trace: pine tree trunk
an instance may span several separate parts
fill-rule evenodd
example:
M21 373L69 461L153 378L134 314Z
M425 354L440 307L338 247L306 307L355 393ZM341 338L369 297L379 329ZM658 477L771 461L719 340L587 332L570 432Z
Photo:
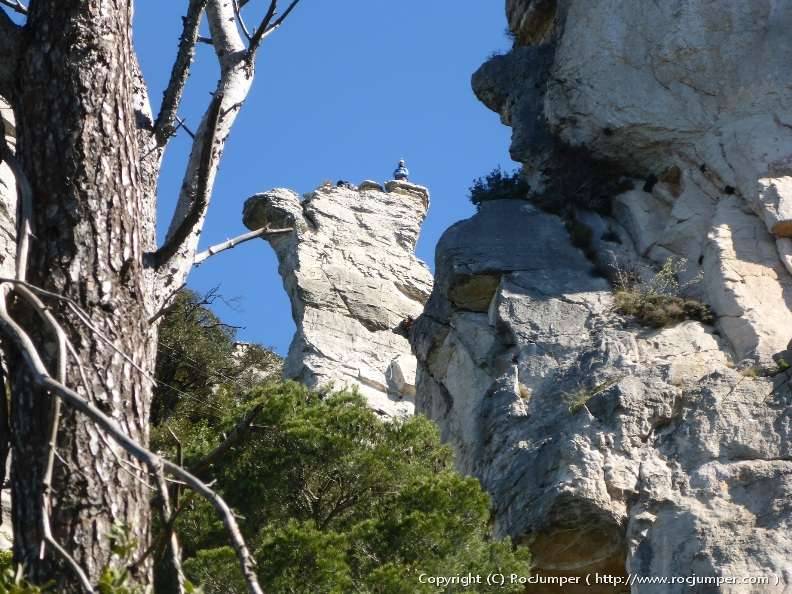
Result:
M152 384L114 349L123 352L151 376L157 337L146 321L146 285L141 253L153 243L154 230L150 215L151 190L142 178L133 99L136 67L131 41L131 0L32 0L28 20L28 34L17 79L18 156L29 177L34 193L34 231L27 278L31 283L75 300L89 315L95 326L112 342L113 348L84 326L63 304L51 303L76 349L87 378L87 387L81 382L79 366L72 360L67 367L68 383L113 417L133 437L146 445ZM110 528L123 526L138 543L136 555L140 556L149 539L149 490L144 484L145 474L135 470L127 457L87 419L64 405L55 468L52 525L54 536L86 571L94 583L111 560ZM40 560L42 537L42 477L45 469L50 406L50 396L32 387L20 359L11 353L11 419L14 453L12 476L15 555L36 581L57 580L56 592L80 592L75 576L49 548ZM38 319L20 307L18 314L52 364L51 337ZM135 583L150 583L150 564L144 563L131 577Z

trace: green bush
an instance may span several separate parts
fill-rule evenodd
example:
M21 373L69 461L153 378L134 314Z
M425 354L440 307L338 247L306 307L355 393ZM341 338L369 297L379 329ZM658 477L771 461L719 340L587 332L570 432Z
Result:
M667 327L689 319L708 324L714 323L714 316L711 309L708 305L697 300L683 297L681 294L686 287L679 284L678 276L685 268L684 262L677 258L669 258L655 275L648 281L641 281L637 274L614 267L616 274L614 299L616 310L625 315L633 317L642 325L657 328Z
M450 449L441 444L437 430L429 420L419 416L392 422L382 422L356 393L318 394L291 382L257 389L247 396L245 407L261 407L251 437L228 453L214 473L216 487L244 519L241 525L257 559L259 577L266 591L302 593L435 593L437 589L418 582L419 573L487 573L498 570L526 574L530 568L528 549L514 549L508 540L493 540L490 535L490 501L476 480L455 473ZM213 512L205 503L191 497L177 524L188 560L184 564L189 580L201 584L207 594L231 594L244 591L234 555L227 547L226 537ZM468 592L491 591L484 586Z
M254 414L250 426L224 455L198 473L218 490L240 518L240 527L257 561L257 573L266 592L311 593L434 594L438 588L418 582L418 574L483 573L495 572L527 574L530 568L528 549L490 537L490 501L476 480L455 473L450 449L441 443L436 426L421 416L386 423L370 410L361 396L353 392L315 392L295 383L275 381L252 388L237 379L233 356L233 330L220 324L197 296L186 292L163 318L162 335L170 348L161 348L157 371L169 386L161 386L159 412L152 433L152 446L174 460L180 451L189 469L224 441L245 417ZM186 491L180 497L176 528L182 544L186 577L206 594L242 594L246 591L234 552L228 546L227 534L214 510L202 499ZM157 566L157 592L172 591L173 575L162 547L154 556L162 560ZM490 591L483 588L465 590L470 593Z
M530 185L523 179L519 170L508 173L503 172L499 166L482 178L477 178L469 189L469 196L472 203L479 208L483 202L504 199L527 199L530 191Z
M626 315L632 316L643 325L658 328L670 326L686 320L693 320L708 324L714 323L714 317L709 306L696 300L667 295L654 295L642 293L638 291L618 290L615 294L615 301L617 310Z

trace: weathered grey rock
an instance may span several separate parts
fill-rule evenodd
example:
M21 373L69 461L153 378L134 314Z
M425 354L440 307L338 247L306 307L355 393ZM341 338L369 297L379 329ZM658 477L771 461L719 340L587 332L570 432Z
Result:
M0 551L5 550L10 550L13 545L13 535L11 515L10 490L3 490L0 496Z
M406 338L394 331L407 316L418 317L431 290L431 275L425 265L415 257L414 250L428 205L429 195L425 188L406 182L391 181L386 184L387 191L373 182L363 182L357 190L346 188L321 188L301 199L292 191L280 189L251 197L245 204L244 221L249 228L293 228L292 232L267 236L279 259L279 270L290 298L297 329L285 364L284 375L314 387L332 385L337 388L355 385L367 399L372 408L388 416L412 414L414 406L415 384L415 361Z
M782 586L771 591L765 586L718 589L724 592L792 592L792 516L789 495L792 484L792 395L787 374L771 379L747 377L734 369L731 346L711 329L693 321L658 331L640 327L613 312L612 289L580 251L572 247L561 220L520 201L487 202L476 216L451 227L438 244L435 288L424 313L415 323L411 341L419 359L417 408L439 423L444 438L454 445L461 469L478 477L494 499L497 532L531 544L540 573L584 576L595 571L624 576L628 571L657 576L779 576ZM639 593L710 592L704 587L640 585L632 588ZM483 286L492 287L487 307L481 307ZM578 591L611 592L610 586ZM466 292L471 287L476 298L460 299Z
M763 247L792 236L792 72L787 66L792 55L792 44L785 33L792 24L792 3L767 0L640 2L565 0L507 0L507 16L518 43L510 53L490 59L473 77L473 86L479 98L513 128L511 155L523 164L534 190L555 193L559 201L572 200L587 179L578 180L579 171L608 165L636 179L634 190L615 199L614 216L628 231L640 254L659 262L673 255L688 261L691 276L702 272L704 295L721 317L721 329L741 356L766 363L790 339L790 275L776 268L787 261L781 243L771 256ZM754 265L754 272L734 274L729 256L731 240L743 237L753 255L739 258ZM728 215L713 205L732 196L738 201ZM660 178L650 192L641 191L644 178ZM751 276L760 280L745 291L738 286ZM573 178L566 189L558 178ZM736 314L748 322L730 323ZM616 194L607 188L598 193ZM757 232L755 241L746 237Z
M792 328L792 72L787 66L792 56L792 2L675 0L670 3L572 0L506 0L507 15L517 43L510 53L492 58L472 77L475 94L513 129L511 155L521 163L538 203L550 204L592 230L588 258L574 247L560 219L519 201L486 202L477 215L450 228L437 246L435 286L425 311L412 328L411 341L418 358L417 410L434 419L458 454L461 469L478 477L494 499L497 531L532 545L538 572L582 576L590 572L670 577L770 578L770 584L634 584L630 591L642 594L694 592L792 592L792 512L789 495L792 485L792 384L789 371L766 377L756 372L788 354ZM713 328L691 321L660 330L646 329L615 313L611 287L599 274L612 259L644 278L671 256L686 261L682 290L711 304L717 320ZM565 592L613 592L611 585Z
M14 275L16 246L16 220L17 202L16 187L13 174L6 163L0 163L0 276L10 277ZM0 124L5 134L5 141L13 147L14 141L14 118L11 109L0 96Z
M6 163L0 163L0 276L7 277L13 277L15 273L17 196L14 177ZM10 490L3 490L0 494L0 550L7 550L11 548L13 536L10 513ZM0 96L0 120L1 132L5 134L5 140L12 148L15 142L14 116L7 103ZM0 459L0 464L7 462Z

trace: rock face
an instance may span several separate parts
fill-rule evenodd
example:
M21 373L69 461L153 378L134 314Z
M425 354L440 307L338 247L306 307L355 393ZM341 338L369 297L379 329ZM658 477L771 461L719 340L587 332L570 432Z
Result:
M792 159L792 72L787 68L792 44L784 33L792 23L792 3L685 0L646 2L567 0L507 0L507 15L516 41L512 52L488 61L473 77L475 94L513 129L511 152L532 186L532 201L561 215L550 214L521 199L485 202L477 215L448 229L437 247L435 285L424 314L416 321L410 338L418 359L417 410L433 418L458 452L461 469L480 478L496 505L496 530L532 545L538 573L583 576L590 572L639 576L768 578L771 584L632 584L633 593L792 592L792 444L792 394L790 374L777 367L772 377L755 377L757 369L772 368L792 337L792 241L789 237ZM689 321L663 329L648 329L615 312L612 286L603 276L611 262L642 277L650 274L671 256L687 264L679 278L689 293L713 307L715 326ZM587 228L585 252L574 247L567 229ZM564 592L614 592L613 586L585 587Z
M14 275L14 266L16 239L16 216L17 202L16 187L13 175L6 163L0 163L0 276L10 277ZM5 133L5 139L8 144L13 147L15 141L14 136L14 117L10 108L0 96L0 122Z
M244 206L244 222L250 228L290 228L289 232L266 235L278 257L280 273L290 299L297 330L284 366L284 375L314 387L332 385L336 388L355 385L366 398L373 409L388 417L413 413L415 390L415 360L406 337L394 331L407 317L418 317L431 290L432 278L425 264L415 257L414 250L428 206L429 194L425 188L407 182L390 181L385 188L374 182L364 182L358 187L322 187L300 199L294 192L280 189L251 197Z
M15 271L16 235L16 216L17 202L16 187L13 174L6 163L0 163L0 276L13 278ZM10 490L1 490L0 495L0 550L6 550L12 547L12 532L10 512ZM13 147L15 142L14 133L14 119L12 111L6 102L0 96L0 119L6 143ZM5 464L6 460L0 460L0 464Z

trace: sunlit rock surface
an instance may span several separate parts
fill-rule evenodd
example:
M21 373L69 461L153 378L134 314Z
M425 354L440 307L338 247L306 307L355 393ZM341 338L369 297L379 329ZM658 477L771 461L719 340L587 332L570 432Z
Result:
M10 277L14 275L14 269L16 238L16 219L17 199L14 178L7 164L1 162L0 167L0 276ZM12 111L5 101L0 96L0 121L3 127L6 142L13 148L14 144L14 119Z
M596 571L615 575L769 577L781 585L632 585L641 594L696 592L792 592L792 445L792 396L789 373L778 369L773 377L755 377L757 370L772 369L792 337L792 247L790 217L792 162L792 47L792 2L755 1L593 2L586 0L507 0L507 16L516 40L512 52L490 59L473 77L474 92L513 129L511 154L521 164L537 200L562 216L551 215L520 199L485 203L477 215L448 229L437 247L435 285L425 312L414 325L411 340L418 358L417 409L434 419L458 452L460 468L478 477L494 499L497 531L532 545L538 573L582 576ZM717 321L711 326L691 321L661 330L645 328L614 312L612 288L603 276L613 261L643 277L672 256L686 263L680 278L686 293L711 305ZM586 253L574 247L561 217L584 224L592 233ZM613 592L613 587L565 589L565 592Z
M322 187L302 198L289 190L279 189L251 197L245 205L244 222L250 228L290 228L289 232L266 236L278 256L280 273L290 299L297 330L285 362L284 375L312 386L357 387L373 409L389 417L413 414L415 392L415 361L406 338L395 331L406 318L419 316L431 290L432 279L427 267L415 255L415 247L428 206L429 194L425 188L406 182L390 181L383 187L374 182L364 182L358 187Z

